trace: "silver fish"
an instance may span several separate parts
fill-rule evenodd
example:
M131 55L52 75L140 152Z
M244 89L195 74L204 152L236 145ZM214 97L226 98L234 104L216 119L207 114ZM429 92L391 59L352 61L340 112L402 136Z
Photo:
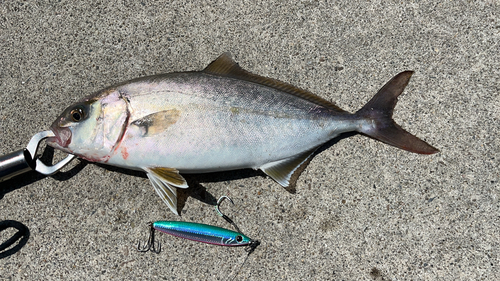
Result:
M392 115L397 99L408 83L413 72L407 71L400 73L390 80L367 104L354 114L348 113L332 103L309 92L280 81L253 74L243 69L227 54L223 54L202 71L164 74L135 79L107 88L85 98L67 108L52 124L51 129L56 136L48 139L48 145L87 160L130 169L145 171L158 194L173 212L177 214L177 203L176 188L188 188L187 182L179 173L201 173L249 168L259 169L284 187L293 185L313 153L326 142L345 132L358 132L399 148L416 153L431 154L439 151L435 148L404 130L393 121Z

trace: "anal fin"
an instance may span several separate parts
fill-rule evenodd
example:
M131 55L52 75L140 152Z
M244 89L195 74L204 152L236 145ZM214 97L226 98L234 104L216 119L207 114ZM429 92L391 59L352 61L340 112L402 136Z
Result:
M284 159L264 164L263 166L259 167L262 171L282 186L288 189L290 186L294 187L297 179L300 174L304 169L310 161L312 154L316 151L318 147L312 149L297 155Z
M179 173L176 169L172 168L156 167L151 168L143 168L146 172L156 192L164 202L165 202L172 212L178 215L177 208L177 195L176 188L186 188L188 187L187 183L183 177Z

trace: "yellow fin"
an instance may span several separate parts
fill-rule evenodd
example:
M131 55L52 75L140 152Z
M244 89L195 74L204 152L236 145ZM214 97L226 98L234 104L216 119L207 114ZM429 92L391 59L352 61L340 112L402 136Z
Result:
M151 136L165 131L169 127L177 122L180 117L181 111L176 108L172 109L161 111L145 116L143 118L135 120L130 124L137 126L141 128L144 136Z
M176 188L169 185L161 181L156 177L149 173L147 173L147 175L151 182L156 192L160 197L166 204L170 209L173 213L178 215L177 208L177 195Z
M224 53L206 67L202 72L209 74L226 77L228 77L255 83L270 87L284 92L314 103L334 110L338 112L346 112L331 102L320 97L308 91L299 88L287 83L278 80L257 75L243 69L232 59L229 53Z
M154 167L150 168L145 169L147 172L152 174L160 179L160 180L179 188L186 188L188 187L187 183L184 178L180 175L178 170L174 168L158 167Z
M178 170L173 168L157 167L151 168L143 168L146 172L156 192L160 197L175 214L178 214L177 209L177 196L176 187L181 188L186 188L188 187L187 183L183 177L179 174Z

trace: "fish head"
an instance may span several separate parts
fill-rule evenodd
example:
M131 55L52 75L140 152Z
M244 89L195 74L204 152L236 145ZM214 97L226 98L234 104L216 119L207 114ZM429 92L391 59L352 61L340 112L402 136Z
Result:
M111 155L121 140L127 124L129 114L127 98L117 91L113 90L107 90L84 99L66 108L58 118L53 123L50 128L55 135L47 139L48 145L67 153L73 154L93 162L105 162Z
M92 131L92 122L87 122L92 115L95 115L96 110L100 110L96 107L98 106L97 101L83 101L74 104L65 109L61 115L54 121L50 128L55 135L55 136L47 139L47 143L51 146L68 153L72 153L76 142L72 142L73 134L79 135L86 131Z

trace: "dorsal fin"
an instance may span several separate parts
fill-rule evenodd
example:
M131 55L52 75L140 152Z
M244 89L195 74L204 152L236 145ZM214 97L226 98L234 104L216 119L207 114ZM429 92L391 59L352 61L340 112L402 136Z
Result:
M247 71L240 67L231 57L229 53L224 53L206 67L202 72L209 74L220 76L233 78L251 82L270 87L287 93L322 106L332 109L339 112L347 112L330 102L308 91L299 88L287 83L278 80L257 75Z

